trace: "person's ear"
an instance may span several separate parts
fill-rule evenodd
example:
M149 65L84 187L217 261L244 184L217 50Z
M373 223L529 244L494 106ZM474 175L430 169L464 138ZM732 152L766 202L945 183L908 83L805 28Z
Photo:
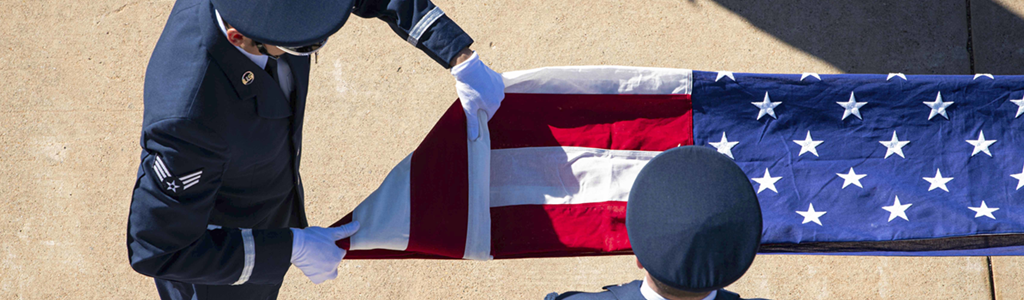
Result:
M227 38L231 44L236 45L234 46L242 47L244 44L245 37L236 29L234 28L230 28L226 30L226 34Z
M644 269L644 268L639 260L640 259L636 259L636 264L639 269Z

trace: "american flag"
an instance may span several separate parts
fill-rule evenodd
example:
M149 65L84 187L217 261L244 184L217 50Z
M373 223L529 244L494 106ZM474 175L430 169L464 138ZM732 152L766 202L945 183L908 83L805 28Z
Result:
M694 120L695 144L712 146L734 158L752 180L762 206L765 226L763 240L767 249L827 251L925 251L952 250L944 254L996 254L1000 251L966 251L974 249L1021 245L1019 237L985 235L1020 234L1024 227L1024 135L1024 76L964 75L919 75L890 74L868 75L760 74L720 72L694 72Z
M351 250L346 258L428 258L471 259L628 254L631 248L624 227L625 205L635 174L660 151L691 144L712 147L735 160L749 176L761 203L764 226L761 252L880 255L1024 255L1024 206L1024 140L1024 77L981 74L973 76L942 75L924 76L896 74L876 75L762 74L598 66L548 68L504 73L507 99L489 124L488 134L475 142L465 139L465 118L457 102L442 117L414 153L400 163L373 194L337 224L359 219L363 229L349 240L340 241L338 246Z

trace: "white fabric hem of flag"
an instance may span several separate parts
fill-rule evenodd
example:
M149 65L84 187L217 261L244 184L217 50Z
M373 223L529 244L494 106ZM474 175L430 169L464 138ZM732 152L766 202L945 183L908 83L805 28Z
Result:
M683 69L617 66L564 66L562 67L549 67L527 70L506 72L502 74L506 88L505 93L565 94L691 94L692 88L692 70Z
M360 229L350 239L350 250L384 249L402 251L406 250L409 242L410 227L411 159L413 154L409 154L387 175L380 187L357 206L352 215L354 220L360 222Z
M467 140L468 154L468 208L466 244L463 258L477 260L493 260L490 249L491 243L490 196L490 182L491 150L490 135L487 123L488 117L485 111L481 109L477 113L480 131L480 137L475 141Z

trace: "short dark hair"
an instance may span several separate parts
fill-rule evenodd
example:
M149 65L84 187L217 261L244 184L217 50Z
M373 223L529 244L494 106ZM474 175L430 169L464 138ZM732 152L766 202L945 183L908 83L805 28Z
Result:
M681 290L675 288L663 283L656 279L652 276L649 276L654 285L658 288L658 292L659 291L673 297L687 298L691 298L704 297L711 293L710 292L698 293Z

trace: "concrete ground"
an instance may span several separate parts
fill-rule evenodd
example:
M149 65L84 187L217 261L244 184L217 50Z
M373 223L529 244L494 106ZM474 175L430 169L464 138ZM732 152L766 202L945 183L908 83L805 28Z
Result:
M126 261L125 228L138 159L144 70L173 2L169 0L98 0L94 1L4 0L0 2L0 246L0 299L102 298L109 299L157 298L151 279L133 272ZM477 40L474 49L497 72L561 65L628 65L770 73L859 73L1020 74L1024 59L1024 2L1012 0L862 1L824 0L764 1L742 0L582 0L554 1L436 0L442 8ZM310 223L324 226L340 218L377 187L388 171L417 145L456 95L449 73L392 33L382 21L352 18L322 53L312 70L306 123L303 171ZM1013 257L906 258L761 255L744 278L729 288L745 296L784 299L1024 299L1024 259ZM642 276L630 256L588 258L530 259L484 262L462 261L345 261L339 279L315 286L293 268L286 277L281 299L541 299L547 292L573 290L596 291L603 285L626 282Z

